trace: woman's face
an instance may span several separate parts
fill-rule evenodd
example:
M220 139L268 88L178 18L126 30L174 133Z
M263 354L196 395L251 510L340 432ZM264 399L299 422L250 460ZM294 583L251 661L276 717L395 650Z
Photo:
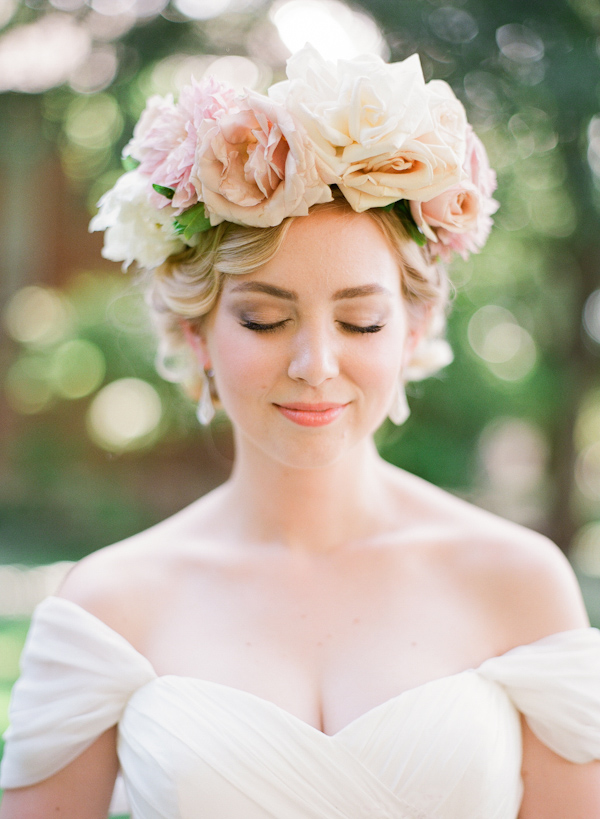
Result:
M360 441L367 439L382 422L391 404L408 348L414 345L415 333L409 334L401 293L399 269L391 247L374 222L365 215L320 211L294 221L276 257L251 274L227 278L219 302L208 317L203 334L204 365L214 368L217 392L235 428L238 445L251 444L286 466L305 468L330 465Z

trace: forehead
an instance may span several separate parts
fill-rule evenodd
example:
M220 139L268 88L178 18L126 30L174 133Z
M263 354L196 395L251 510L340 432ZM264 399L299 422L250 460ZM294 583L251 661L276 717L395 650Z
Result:
M387 239L374 221L364 214L330 211L318 211L294 220L275 256L267 263L251 274L234 278L230 283L231 288L241 279L250 281L257 280L309 295L329 295L342 289L367 285L376 284L399 296L401 292L399 263L396 256Z

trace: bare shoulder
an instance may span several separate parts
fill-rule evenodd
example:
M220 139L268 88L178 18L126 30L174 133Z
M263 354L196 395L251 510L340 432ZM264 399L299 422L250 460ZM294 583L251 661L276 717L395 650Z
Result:
M178 572L184 571L191 551L198 562L211 560L214 552L214 541L208 523L214 504L220 493L220 488L213 491L154 526L120 542L97 550L74 565L57 594L71 600L114 627L117 618L132 617L131 611L156 608L156 602L168 593Z
M154 596L160 595L164 565L153 532L149 530L124 541L101 549L89 555L77 563L69 572L56 594L75 603L106 623L110 627L124 636L137 647L141 641L141 622L149 608L148 601Z
M498 622L498 633L502 634L506 650L516 645L527 644L550 634L589 625L580 589L574 573L564 553L546 536L456 498L457 529L458 539L457 559L465 574L492 618Z
M182 512L132 537L94 552L77 563L67 575L57 594L79 605L121 634L139 650L143 648L146 636L169 602L170 597L177 592L177 578L185 570L186 548L189 553L189 537L181 524ZM193 545L195 555L202 556L202 539L195 538Z
M446 491L418 479L414 490L424 499L420 512L431 525L437 545L436 554L463 594L473 599L478 610L488 617L502 649L532 642L553 633L588 626L589 622L577 580L565 554L547 537L516 523L504 519Z

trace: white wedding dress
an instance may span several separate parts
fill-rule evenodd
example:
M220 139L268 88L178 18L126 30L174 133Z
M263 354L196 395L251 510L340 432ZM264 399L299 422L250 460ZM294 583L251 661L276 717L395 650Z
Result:
M541 741L564 758L580 764L600 757L600 631L586 628L559 633L488 660L479 667L439 679L404 692L361 716L330 737L262 698L221 684L180 676L157 676L149 662L115 631L76 604L51 596L37 607L24 653L21 677L14 690L0 783L5 788L35 784L63 768L110 726L119 723L118 753L133 819L516 819L522 794L520 711Z

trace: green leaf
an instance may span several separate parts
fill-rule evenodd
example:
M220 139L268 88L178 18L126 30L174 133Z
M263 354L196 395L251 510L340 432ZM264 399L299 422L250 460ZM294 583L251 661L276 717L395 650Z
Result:
M170 200L174 198L175 190L171 188L163 186L153 183L152 188L158 193Z
M140 164L140 162L129 155L122 156L122 165L126 171L131 171L136 169Z
M209 219L206 215L203 203L198 203L182 212L174 221L175 230L179 234L183 234L184 239L189 241L198 233L204 232L208 230L212 227Z
M413 218L408 200L404 199L395 202L390 206L386 206L383 210L395 210L402 222L409 236L418 246L422 247L427 244L427 238L419 229Z

